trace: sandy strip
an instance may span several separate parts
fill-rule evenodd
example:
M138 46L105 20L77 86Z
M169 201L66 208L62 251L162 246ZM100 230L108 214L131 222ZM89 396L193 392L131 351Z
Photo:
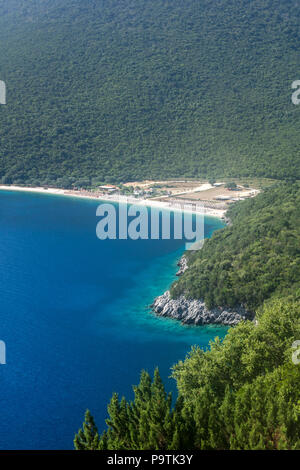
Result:
M0 190L4 190L26 192L30 192L46 194L89 199L108 202L123 203L142 205L149 207L154 207L163 209L167 209L171 211L182 211L191 213L197 212L209 216L224 219L226 212L226 210L208 208L204 208L198 201L197 204L189 204L179 205L178 203L157 201L149 199L141 199L119 195L111 195L101 196L89 194L81 194L80 191L67 190L56 188L49 188L47 189L39 187L21 187L12 185L8 186L4 185L0 185Z

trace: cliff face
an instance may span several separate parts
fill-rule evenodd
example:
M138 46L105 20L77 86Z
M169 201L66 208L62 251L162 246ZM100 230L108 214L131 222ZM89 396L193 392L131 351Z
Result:
M151 306L156 315L164 317L169 317L180 321L184 324L204 325L211 324L217 324L231 326L238 324L241 320L253 320L253 315L245 310L244 307L240 306L233 309L229 308L218 307L208 310L203 301L194 299L186 299L183 295L176 299L171 299L169 290L164 293L164 294L156 298L154 302Z

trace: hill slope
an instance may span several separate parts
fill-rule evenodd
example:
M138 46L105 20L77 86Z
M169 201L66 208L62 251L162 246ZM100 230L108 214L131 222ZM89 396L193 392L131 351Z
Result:
M8 105L0 107L0 178L5 183L49 184L67 186L72 184L85 185L99 181L122 181L140 178L181 177L261 176L279 178L300 177L299 139L300 109L291 103L291 83L299 77L300 37L299 33L300 3L289 0L214 0L117 0L11 0L0 4L0 79L7 81Z

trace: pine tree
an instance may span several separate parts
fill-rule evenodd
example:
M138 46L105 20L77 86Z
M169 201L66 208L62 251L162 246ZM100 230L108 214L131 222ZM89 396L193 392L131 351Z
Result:
M171 402L172 400L171 395L166 393L158 368L155 368L154 377L151 387L151 404L149 416L150 426L149 444L151 449L167 449L167 444L172 433L171 406Z
M129 406L127 402L124 397L119 402L118 394L114 393L110 402L107 409L108 409L109 419L105 420L108 427L107 438L107 444L109 449L132 449L132 443L130 438L129 423Z
M83 424L83 428L79 430L77 435L75 435L74 441L74 445L76 450L97 450L99 446L99 438L98 431L93 418L89 410L87 410L85 414L85 420Z

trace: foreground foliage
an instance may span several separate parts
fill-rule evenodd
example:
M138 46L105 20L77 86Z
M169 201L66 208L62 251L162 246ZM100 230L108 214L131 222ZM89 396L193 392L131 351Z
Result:
M90 415L87 414L83 429L75 436L75 449L153 449L157 450L196 449L300 449L300 366L292 363L292 345L295 340L300 338L300 303L277 299L267 304L257 315L258 323L245 322L230 330L223 342L216 338L207 352L195 347L185 360L177 364L173 369L173 376L177 382L179 394L174 408L171 407L171 396L167 395L157 369L152 383L148 373L142 371L140 384L134 388L135 397L133 402L129 402L124 398L120 401L115 393L108 407L107 430L100 437Z

